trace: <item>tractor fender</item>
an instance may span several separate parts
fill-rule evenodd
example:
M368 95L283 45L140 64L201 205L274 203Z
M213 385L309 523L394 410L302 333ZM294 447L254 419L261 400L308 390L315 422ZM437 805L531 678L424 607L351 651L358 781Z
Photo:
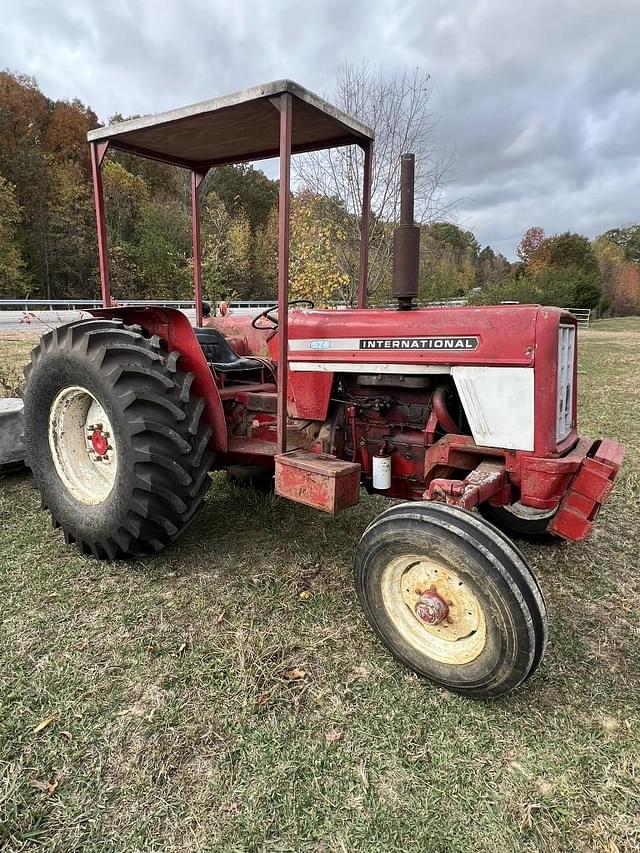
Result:
M180 311L173 308L154 306L123 306L98 309L88 309L87 313L93 316L107 319L118 318L128 325L138 325L150 334L158 335L165 343L168 350L180 352L180 370L194 374L193 391L205 401L205 418L214 429L208 446L213 450L219 452L227 452L228 440L226 424L222 403L210 369L188 318Z

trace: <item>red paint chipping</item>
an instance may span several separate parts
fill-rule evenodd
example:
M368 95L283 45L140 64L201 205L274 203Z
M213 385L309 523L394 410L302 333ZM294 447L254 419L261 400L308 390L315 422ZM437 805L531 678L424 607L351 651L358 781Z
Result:
M449 610L448 604L435 589L430 589L422 593L420 600L416 606L416 615L427 624L431 626L435 626L441 623L448 616Z
M332 514L354 505L358 502L360 482L361 465L341 460L329 454L308 452L301 450L275 455L275 490L278 495Z

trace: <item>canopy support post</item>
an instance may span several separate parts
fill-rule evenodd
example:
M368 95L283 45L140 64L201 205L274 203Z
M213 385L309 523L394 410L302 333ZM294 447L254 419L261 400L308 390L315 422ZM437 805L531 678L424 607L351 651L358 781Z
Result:
M367 308L367 295L368 275L370 219L372 183L372 156L373 144L370 140L362 144L363 152L364 150L363 189L360 239L359 276L358 301L358 308Z
M102 303L105 308L111 307L110 279L108 253L108 242L105 215L103 183L102 178L102 165L109 143L108 142L90 143L91 167L96 215L99 267Z
M199 170L193 169L191 173L192 228L192 247L194 291L196 322L197 327L202 326L203 316L201 253L200 202L199 188L206 176L208 170Z
M279 192L279 239L278 262L278 359L277 408L277 437L278 453L285 453L287 449L287 389L288 367L288 314L290 195L291 138L292 124L292 98L290 93L283 93L279 98L280 121L279 161L280 169Z

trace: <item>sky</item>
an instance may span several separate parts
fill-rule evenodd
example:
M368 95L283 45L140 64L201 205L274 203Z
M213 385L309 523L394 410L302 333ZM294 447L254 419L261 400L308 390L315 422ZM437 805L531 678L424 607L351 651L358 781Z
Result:
M592 237L610 228L640 221L640 0L379 0L113 0L0 0L0 66L35 76L43 92L53 99L78 97L106 121L115 111L125 115L157 112L276 79L290 78L330 98L341 63L367 61L389 74L418 66L432 76L431 114L437 119L435 147L454 158L446 190L459 224L474 231L482 245L489 244L512 259L523 232L532 225L542 226L548 235L572 229Z

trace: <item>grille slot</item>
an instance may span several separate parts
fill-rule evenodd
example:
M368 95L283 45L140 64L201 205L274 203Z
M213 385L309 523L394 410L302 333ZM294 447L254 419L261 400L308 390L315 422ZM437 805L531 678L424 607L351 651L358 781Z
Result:
M572 427L574 388L575 326L561 325L559 329L558 346L557 422L556 427L557 441L564 439L569 433Z

